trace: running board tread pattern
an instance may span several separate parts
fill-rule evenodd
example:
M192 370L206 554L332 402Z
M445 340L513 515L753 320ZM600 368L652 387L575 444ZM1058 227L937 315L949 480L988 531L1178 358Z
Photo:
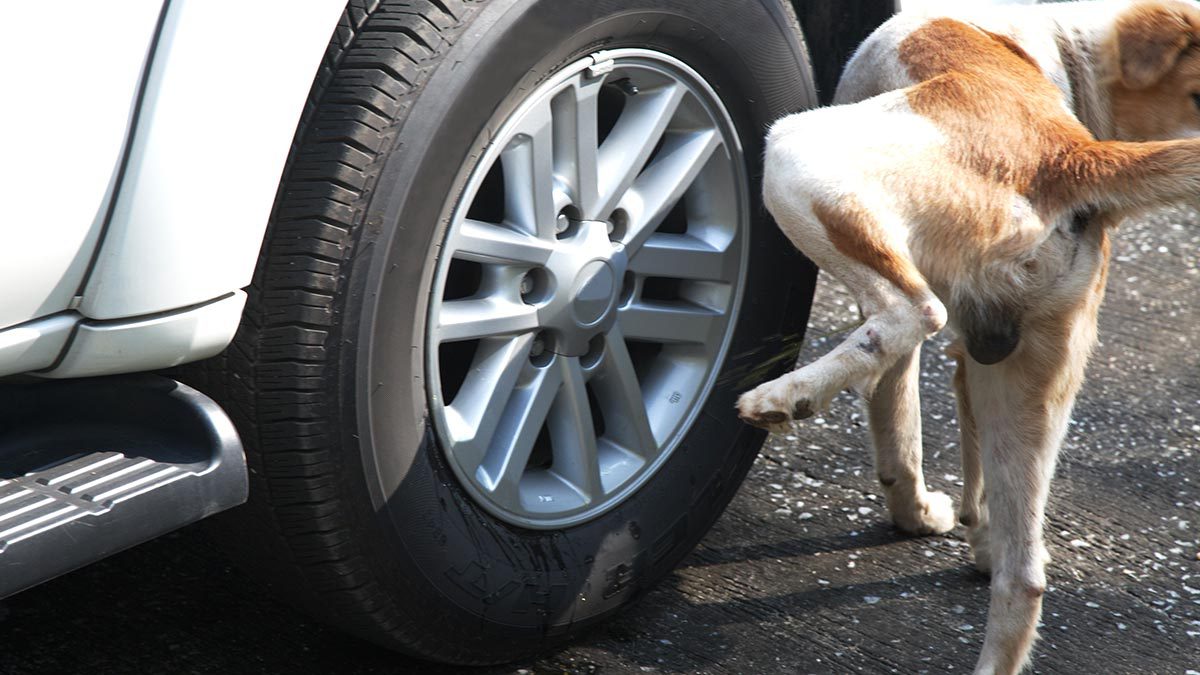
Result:
M224 411L204 395L180 383L157 376L141 375L29 384L0 384L0 599L243 502L249 489L242 442Z
M181 479L202 475L186 467L144 458L128 457L118 452L100 452L77 457L63 463L10 480L0 480L0 554L10 545L48 531L82 517L100 515L108 512L118 504Z

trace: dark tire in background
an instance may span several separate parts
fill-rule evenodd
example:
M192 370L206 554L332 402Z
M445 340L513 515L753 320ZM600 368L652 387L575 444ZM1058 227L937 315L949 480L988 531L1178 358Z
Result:
M663 577L702 537L737 490L764 436L738 422L732 407L739 392L790 367L807 319L815 273L778 232L759 203L761 139L769 122L816 101L794 18L775 0L556 0L351 3L327 53L289 160L241 326L232 346L192 380L230 411L247 445L251 475L251 500L217 524L239 559L287 599L317 617L380 644L428 659L465 664L498 663L536 652L612 616ZM708 369L680 399L689 407L659 455L599 508L562 512L563 519L523 519L483 493L433 415L444 421L451 389L466 386L483 347L429 351L446 315L429 308L476 295L495 276L485 255L473 289L451 291L451 281L464 274L443 249L463 211L486 221L486 208L472 201L492 139L543 84L594 54L628 48L693 84L695 104L668 123L668 139L645 150L651 166L674 151L671 139L696 137L692 124L713 124L728 155L720 201L693 194L661 226L668 237L684 237L706 209L737 208L739 253L728 284L662 280L624 260L592 265L636 282L599 313L619 324L633 297L689 307L698 296L726 298L717 311L729 327L714 329ZM587 365L597 343L602 355L624 346L577 323L544 330L543 356L523 354L537 368L549 362ZM634 75L603 83L618 117L650 97L634 61L616 61ZM559 461L557 440L541 438L518 476L549 475ZM653 368L673 368L671 338L666 346L630 348L641 379ZM571 233L607 220L615 251L624 226L610 213L588 216L570 207L563 225ZM611 415L587 433L604 442L623 422ZM521 290L529 303L554 304L552 291L531 301L532 281ZM584 309L583 291L564 302L577 314ZM607 78L602 56L586 77ZM563 284L607 289L590 277Z

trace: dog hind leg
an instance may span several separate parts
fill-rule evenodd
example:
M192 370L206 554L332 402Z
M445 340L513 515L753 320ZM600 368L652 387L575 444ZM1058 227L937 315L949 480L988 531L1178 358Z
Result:
M770 186L767 192L769 206L785 234L823 270L838 278L853 293L866 320L840 344L816 361L743 394L737 404L740 417L748 423L778 431L788 420L805 418L827 407L837 393L849 388L870 399L877 385L900 358L913 352L924 339L940 330L946 322L946 309L932 293L905 250L893 242L900 227L885 228L881 222L888 216L883 210L867 210L847 194L833 207L801 194L772 195Z
M967 529L967 536L971 544L976 566L981 572L990 573L991 565L988 519L984 497L984 487L978 433L967 383L967 369L965 352L962 344L954 343L946 352L957 361L953 379L960 435L960 445L963 480L963 490L958 519Z
M922 470L922 440L919 392L920 345L898 359L882 377L868 403L869 420L875 454L875 469L884 491L888 509L896 525L903 531L917 535L946 533L954 528L954 512L951 498L944 493L927 491Z
M1024 666L1036 634L1046 582L1045 567L1048 557L1043 538L1043 522L1049 489L1058 451L1082 377L1094 328L1094 310L1089 330L1087 313L1070 328L1064 341L1062 327L1055 328L1056 335L1030 335L1022 350L998 365L984 366L972 360L965 361L965 391L970 392L964 401L977 428L983 479L987 487L986 503L976 510L977 522L967 535L975 551L977 566L991 567L991 600L983 650L976 668L977 673L1016 673ZM964 499L964 511L969 511L968 497Z

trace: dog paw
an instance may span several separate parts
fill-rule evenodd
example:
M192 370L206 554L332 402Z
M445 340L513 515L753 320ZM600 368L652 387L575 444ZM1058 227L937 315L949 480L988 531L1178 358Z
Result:
M739 417L746 423L778 433L788 430L791 420L804 418L812 415L813 411L806 399L794 402L786 401L775 393L777 388L768 383L741 395L736 405Z
M987 522L968 528L966 537L971 548L976 569L985 574L991 574L992 558L990 540L990 530Z
M952 500L949 495L942 492L926 492L922 500L903 509L892 509L893 520L899 529L909 534L919 536L943 534L952 530L955 526L956 519Z
M815 385L810 378L803 377L804 369L770 382L765 383L741 395L736 405L739 416L746 423L776 432L786 430L790 421L806 419L827 408L838 390L827 390Z

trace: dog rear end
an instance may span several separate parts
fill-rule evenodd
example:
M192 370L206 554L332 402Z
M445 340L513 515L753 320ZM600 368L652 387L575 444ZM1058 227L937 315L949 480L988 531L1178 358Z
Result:
M947 532L955 524L949 496L927 491L921 471L920 419L917 381L920 343L950 319L961 338L950 348L959 365L954 381L959 408L965 486L960 514L978 564L993 577L987 634L976 672L1015 672L1025 663L1035 635L1045 584L1042 519L1057 453L1095 336L1095 322L1106 279L1109 228L1131 212L1200 195L1200 140L1147 143L1100 141L1071 112L1084 106L1092 117L1120 107L1121 96L1146 89L1143 71L1159 69L1161 82L1187 60L1187 46L1197 39L1200 12L1179 3L1142 3L1109 19L1110 48L1119 50L1110 76L1099 65L1088 80L1071 79L1071 55L1057 51L1083 33L1057 34L1041 10L1000 20L989 14L989 29L955 20L900 15L867 40L849 65L837 98L858 103L781 119L769 133L764 190L768 207L796 247L852 289L865 321L836 349L810 365L742 395L738 411L747 422L772 428L821 410L843 388L866 395L878 473L893 518L901 529L916 534ZM1116 119L1095 128L1127 129L1130 122ZM1106 89L1103 97L1084 90L1101 82ZM1091 22L1079 31L1097 32Z

